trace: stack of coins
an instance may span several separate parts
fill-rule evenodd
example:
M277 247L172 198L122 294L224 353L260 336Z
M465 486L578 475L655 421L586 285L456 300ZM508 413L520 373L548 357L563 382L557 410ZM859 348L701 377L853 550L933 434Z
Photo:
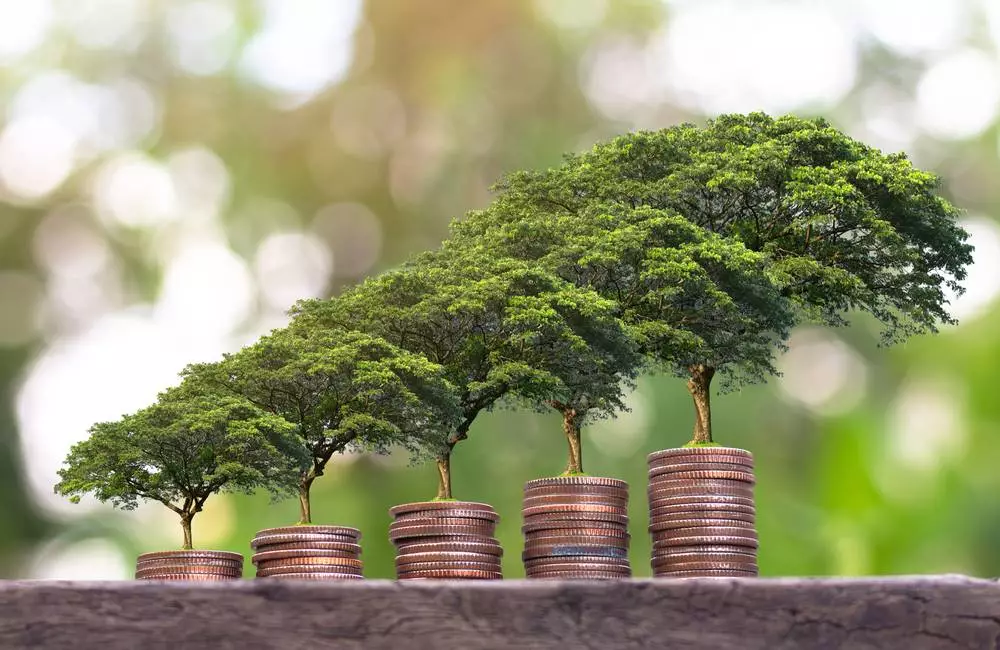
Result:
M261 530L252 541L251 545L255 552L252 558L257 578L268 578L310 580L362 579L362 562L359 558L361 551L359 542L361 535L358 529L346 527L310 525L300 525Z
M138 557L135 578L141 580L169 580L202 581L234 580L242 578L244 559L242 554L222 551L185 550L144 553Z
M499 517L491 506L482 503L453 501L432 501L395 506L389 510L394 519L390 526L389 535L397 550L396 569L398 579L502 579L501 563L502 549L494 534Z
M534 480L526 483L524 491L523 513L525 544L522 556L527 578L570 579L620 579L632 576L628 556L629 539L628 526L628 484L621 480L596 477L570 476Z
M667 449L648 456L649 480L650 532L653 544L652 567L655 577L754 577L758 575L757 555L758 539L755 527L755 510L753 494L754 477L752 455L745 450L720 447Z

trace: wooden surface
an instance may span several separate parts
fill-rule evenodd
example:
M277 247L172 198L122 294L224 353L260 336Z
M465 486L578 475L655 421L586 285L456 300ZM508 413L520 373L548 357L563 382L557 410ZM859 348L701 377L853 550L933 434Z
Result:
M0 648L147 650L163 648L190 650L327 648L416 650L423 649L545 648L576 649L702 648L715 650L871 648L1000 650L1000 585L992 581L944 576L855 580L825 579L693 580L645 580L561 583L545 581L455 582L411 582L369 581L352 584L288 583L245 580L227 584L0 582Z

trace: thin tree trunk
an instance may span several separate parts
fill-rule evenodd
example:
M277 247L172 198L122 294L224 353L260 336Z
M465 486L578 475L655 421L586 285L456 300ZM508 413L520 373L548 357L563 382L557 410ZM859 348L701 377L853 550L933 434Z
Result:
M695 424L692 442L698 444L709 444L713 442L710 397L710 385L715 371L713 367L702 364L689 366L691 377L687 383L688 389L693 399L695 411Z
M300 519L298 523L304 525L312 523L310 493L311 487L316 477L314 472L311 469L301 480L299 486L299 491Z
M569 408L562 410L563 420L563 431L567 438L569 455L568 462L565 472L566 475L583 474L581 432L576 410Z
M192 550L193 548L191 523L195 513L186 512L181 514L181 522L183 533L183 543L182 550Z
M440 500L453 499L452 491L451 472L450 461L453 445L449 444L448 451L437 458L437 466L439 481L436 499Z

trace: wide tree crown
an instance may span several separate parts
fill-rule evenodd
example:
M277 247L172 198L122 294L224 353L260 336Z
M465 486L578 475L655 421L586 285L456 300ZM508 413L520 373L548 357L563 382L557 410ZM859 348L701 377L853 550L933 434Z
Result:
M546 171L513 173L497 184L498 202L523 210L534 209L577 214L588 205L613 202L632 208L647 206L676 212L706 230L739 239L750 249L770 257L772 277L783 285L784 294L797 301L806 317L842 325L846 310L861 309L881 321L886 343L917 333L936 331L937 324L955 322L946 311L945 288L959 293L971 256L966 233L955 221L960 212L939 194L939 178L913 167L904 154L886 154L855 140L820 119L811 120L788 116L775 119L760 113L720 116L701 128L689 123L657 131L638 131L599 144L584 154L567 156L563 165Z

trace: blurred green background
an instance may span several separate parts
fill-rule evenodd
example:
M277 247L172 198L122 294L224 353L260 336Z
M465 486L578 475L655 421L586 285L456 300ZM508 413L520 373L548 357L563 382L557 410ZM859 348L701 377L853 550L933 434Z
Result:
M177 517L156 503L125 514L92 502L74 506L51 494L57 468L91 423L145 406L187 362L215 359L285 322L284 311L299 297L327 295L443 240L449 220L490 201L489 186L505 171L554 165L562 153L635 128L657 128L727 112L757 110L827 116L837 127L886 151L908 151L918 166L941 174L946 195L964 210L976 253L966 295L952 305L963 324L891 349L879 349L874 329L861 318L848 330L796 330L779 380L716 399L716 439L756 453L761 566L763 576L957 573L1000 576L1000 398L1000 311L994 298L1000 288L1000 127L1000 6L993 0L658 1L649 0L0 0L0 577L129 578L136 553L179 546ZM490 503L500 512L505 575L521 577L519 502L523 481L562 471L565 445L555 417L502 410L482 418L454 454L456 496ZM693 412L680 379L643 379L628 413L585 432L587 471L631 481L632 560L636 575L649 576L644 455L687 441ZM392 576L387 508L432 496L436 482L433 466L409 467L405 457L348 457L334 462L315 488L315 521L362 528L367 577ZM217 495L194 523L195 546L245 552L255 530L296 521L296 503Z

